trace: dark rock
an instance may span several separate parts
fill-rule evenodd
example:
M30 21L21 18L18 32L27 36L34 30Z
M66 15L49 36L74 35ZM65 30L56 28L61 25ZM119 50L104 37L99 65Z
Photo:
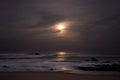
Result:
M52 71L55 69L51 68L49 69Z
M97 62L99 60L95 58L91 58L91 61L93 61Z
M120 64L114 64L110 65L106 64L103 64L101 65L88 66L77 66L76 69L80 70L93 71L120 71Z
M8 66L4 65L1 67L6 68L10 68Z
M39 55L39 53L34 53L35 55Z

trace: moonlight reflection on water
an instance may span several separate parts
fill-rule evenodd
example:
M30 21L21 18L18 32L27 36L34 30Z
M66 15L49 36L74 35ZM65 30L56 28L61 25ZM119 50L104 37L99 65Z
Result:
M57 58L54 60L59 61L65 61L67 56L66 57L66 52L58 52L57 54Z

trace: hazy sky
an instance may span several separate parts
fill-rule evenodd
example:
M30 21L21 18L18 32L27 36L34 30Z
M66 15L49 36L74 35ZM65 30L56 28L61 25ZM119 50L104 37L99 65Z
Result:
M49 50L50 51L62 50L79 51L84 50L86 51L91 50L95 50L99 51L103 50L108 51L120 51L120 0L0 0L0 52L30 51L34 51L38 50L43 51ZM54 29L56 25L60 23L67 23L66 30L65 28L64 33L60 33L60 32Z

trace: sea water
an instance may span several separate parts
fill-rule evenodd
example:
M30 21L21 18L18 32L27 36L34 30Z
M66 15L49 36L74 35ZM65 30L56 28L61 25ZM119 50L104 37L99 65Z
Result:
M69 73L86 74L86 73L89 74L119 74L119 72L115 71L87 71L81 70L75 67L81 66L85 67L87 63L87 66L93 64L108 64L110 65L114 63L120 63L120 55L118 55L119 53L102 52L66 52L62 51L60 52L41 52L33 53L35 52L29 53L1 53L0 56L0 72L5 72L22 71L61 71Z

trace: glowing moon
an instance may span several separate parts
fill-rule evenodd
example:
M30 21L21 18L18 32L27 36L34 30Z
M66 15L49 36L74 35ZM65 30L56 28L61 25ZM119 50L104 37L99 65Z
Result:
M58 31L59 29L60 31L65 29L65 26L63 24L59 24L57 27Z

